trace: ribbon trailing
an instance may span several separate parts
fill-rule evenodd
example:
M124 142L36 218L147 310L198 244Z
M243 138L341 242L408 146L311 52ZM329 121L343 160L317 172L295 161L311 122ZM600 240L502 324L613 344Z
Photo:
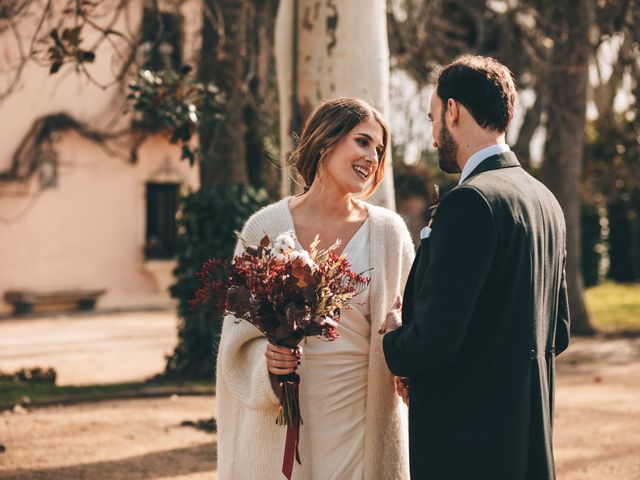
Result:
M280 403L279 414L276 422L278 425L287 426L282 472L288 480L290 480L292 475L294 456L299 465L301 464L299 452L300 427L303 423L300 413L299 390L300 377L296 372L285 376L279 376L280 384Z

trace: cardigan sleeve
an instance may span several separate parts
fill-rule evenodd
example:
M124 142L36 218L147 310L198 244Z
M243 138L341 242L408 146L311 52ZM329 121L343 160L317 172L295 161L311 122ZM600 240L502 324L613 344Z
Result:
M415 257L415 249L411 235L404 221L402 221L402 226L400 234L401 238L400 265L400 277L399 294L402 295L404 291L409 274Z
M391 257L398 266L396 284L391 283L393 290L387 293L394 294L387 299L394 305L398 297L402 298L408 277L415 255L414 245L407 227L403 219L398 215L396 221L392 223L396 241L398 248ZM398 317L398 323L401 323L401 312L396 310L391 310L387 313ZM391 305L389 308L392 309Z
M271 407L279 402L279 398L274 392L264 355L268 341L258 329L246 321L240 321L229 314L224 320L218 353L218 376L223 376L225 383L236 399L241 402L248 408L259 409ZM257 244L264 233L253 216L247 221L240 236L249 244ZM238 255L243 251L240 240L236 246L234 255Z

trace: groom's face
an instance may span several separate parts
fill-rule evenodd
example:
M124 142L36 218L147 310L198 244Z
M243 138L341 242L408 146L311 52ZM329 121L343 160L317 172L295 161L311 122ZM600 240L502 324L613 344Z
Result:
M446 121L446 111L440 98L435 91L431 99L429 117L432 122L433 138L434 138L433 145L438 151L439 157L439 168L446 173L458 173L461 171L457 161L458 145L447 126Z

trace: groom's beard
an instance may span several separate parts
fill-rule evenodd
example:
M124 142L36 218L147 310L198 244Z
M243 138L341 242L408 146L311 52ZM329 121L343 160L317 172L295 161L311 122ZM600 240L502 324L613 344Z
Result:
M459 173L461 170L456 161L458 149L458 145L451 135L444 120L444 116L443 114L442 123L442 127L440 135L440 144L438 148L439 158L439 168L446 173Z

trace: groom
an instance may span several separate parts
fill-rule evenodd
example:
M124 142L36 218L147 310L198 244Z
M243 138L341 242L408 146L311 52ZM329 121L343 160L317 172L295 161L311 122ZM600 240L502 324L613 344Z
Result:
M409 406L411 478L415 480L546 480L555 478L552 444L552 428L554 385L554 357L567 348L569 339L569 316L565 276L566 238L563 211L550 191L526 172L505 143L505 133L512 118L516 91L510 70L492 58L465 55L441 70L430 106L429 118L433 123L434 146L439 150L440 168L447 173L461 172L460 183L441 200L431 227L423 228L420 247L406 286L402 312L403 326L383 336L384 353L390 370L407 383Z

